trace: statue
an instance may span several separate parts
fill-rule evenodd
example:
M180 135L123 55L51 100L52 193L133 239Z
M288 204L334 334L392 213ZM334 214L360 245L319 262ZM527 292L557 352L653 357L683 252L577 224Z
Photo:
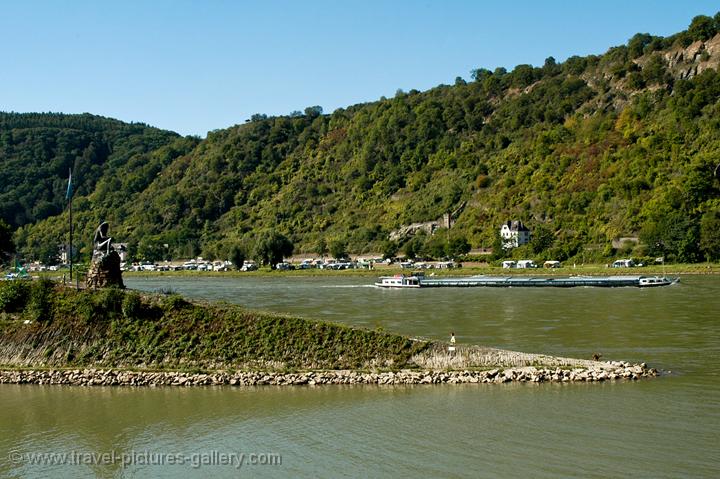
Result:
M108 230L109 226L108 223L103 221L95 230L93 242L94 246L93 251L93 257L97 254L102 255L106 255L110 253L111 249L111 242L112 238L108 236Z
M108 236L108 223L103 221L95 231L93 241L93 259L89 270L86 277L86 286L89 288L101 288L110 286L124 288L122 278L120 254L112 248L112 238Z

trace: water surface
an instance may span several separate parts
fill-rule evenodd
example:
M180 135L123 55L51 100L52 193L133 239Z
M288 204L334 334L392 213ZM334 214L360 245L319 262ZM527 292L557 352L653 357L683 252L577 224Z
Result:
M192 297L233 302L251 307L443 340L454 330L460 342L580 357L600 351L604 358L644 361L673 373L657 379L596 384L551 384L313 387L94 388L2 385L0 391L0 477L275 477L279 476L326 477L717 477L720 470L720 380L719 352L720 277L688 277L678 286L652 289L483 289L382 290L366 286L371 279L339 276L332 278L253 277L229 278L126 277L127 286L147 290L169 288ZM192 454L212 452L273 453L283 456L281 466L245 466L240 470L225 466L31 466L26 461L2 462L11 453L80 451L101 453L113 450Z

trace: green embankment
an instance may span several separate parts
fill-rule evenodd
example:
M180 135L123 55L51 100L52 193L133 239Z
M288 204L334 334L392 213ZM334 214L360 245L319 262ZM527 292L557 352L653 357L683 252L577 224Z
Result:
M356 329L340 325L248 310L227 304L213 305L191 303L176 295L144 295L137 292L114 289L76 291L45 280L31 282L15 281L0 282L0 365L11 367L105 367L169 369L342 369L411 367L412 356L426 349L429 343L379 331Z

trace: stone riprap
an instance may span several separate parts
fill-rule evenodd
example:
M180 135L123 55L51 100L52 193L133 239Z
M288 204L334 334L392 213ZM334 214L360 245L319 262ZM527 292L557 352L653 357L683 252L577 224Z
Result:
M518 367L505 369L450 371L427 371L405 370L385 372L366 372L343 370L300 372L249 372L245 371L200 373L184 372L131 371L110 369L16 370L0 370L0 384L28 384L94 386L194 386L227 385L234 386L287 385L370 384L383 385L428 384L506 383L513 382L596 382L612 380L635 380L659 375L658 371L643 364L632 364L625 362L605 362L602 367L565 369L553 368Z

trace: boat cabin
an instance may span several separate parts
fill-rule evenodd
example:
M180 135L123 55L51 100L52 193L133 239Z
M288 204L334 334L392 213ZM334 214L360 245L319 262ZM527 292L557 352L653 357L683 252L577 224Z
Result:
M375 283L375 286L381 287L392 288L419 288L421 285L421 277L414 275L410 276L400 275L394 275L396 276L380 277L378 282Z

